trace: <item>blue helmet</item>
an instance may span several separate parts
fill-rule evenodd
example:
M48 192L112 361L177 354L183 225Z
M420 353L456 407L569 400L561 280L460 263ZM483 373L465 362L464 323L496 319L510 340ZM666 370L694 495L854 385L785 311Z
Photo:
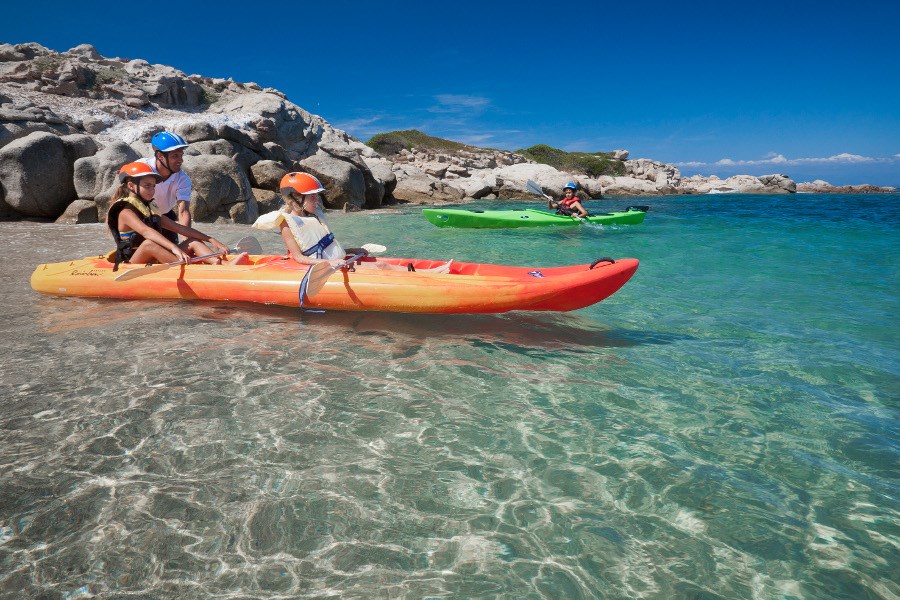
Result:
M575 183L573 182L568 182L564 187L563 189L570 189L577 190L577 187Z
M187 147L189 145L181 136L174 133L164 131L155 134L151 140L151 144L155 150L163 152L169 152L178 149Z

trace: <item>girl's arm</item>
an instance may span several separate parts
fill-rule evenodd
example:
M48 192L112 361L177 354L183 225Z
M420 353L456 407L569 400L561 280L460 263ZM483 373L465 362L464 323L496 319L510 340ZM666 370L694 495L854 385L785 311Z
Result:
M165 229L175 232L187 238L195 239L204 242L210 243L216 251L222 252L228 254L229 248L214 238L195 229L172 220L165 215L160 216L161 222L161 226Z
M571 207L577 210L578 212L577 216L581 218L587 217L588 213L580 202L580 201L576 201L571 204Z

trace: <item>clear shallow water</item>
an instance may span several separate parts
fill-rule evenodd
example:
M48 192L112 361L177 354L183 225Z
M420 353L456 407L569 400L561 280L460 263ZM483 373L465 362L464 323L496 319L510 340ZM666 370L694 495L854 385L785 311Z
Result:
M0 426L0 597L288 598L371 597L438 598L899 598L898 395L898 229L900 196L727 196L640 199L653 208L642 226L499 231L443 230L429 225L414 208L395 214L334 214L333 226L346 243L382 242L394 255L548 266L622 255L642 259L638 274L609 300L575 313L448 317L335 312L301 316L289 309L220 303L124 302L39 296L27 286L33 265L105 251L102 227L0 223L2 295L4 306ZM229 241L247 234L245 226L202 226ZM279 252L278 238L259 236L266 249ZM616 209L634 199L614 199L603 204Z

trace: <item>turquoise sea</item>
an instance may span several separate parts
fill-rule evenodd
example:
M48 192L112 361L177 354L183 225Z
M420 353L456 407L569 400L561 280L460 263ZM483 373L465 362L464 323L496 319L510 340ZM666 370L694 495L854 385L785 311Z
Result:
M286 308L220 303L138 302L49 297L35 294L27 284L34 265L100 253L108 248L102 225L0 224L3 315L0 396L0 598L321 598L900 599L900 276L900 195L730 196L615 198L589 203L594 211L651 204L643 225L490 231L439 229L424 221L418 207L330 216L344 245L382 243L390 255L541 266L588 262L602 256L639 258L642 264L633 279L606 301L577 312L445 316L362 313L301 314ZM231 242L251 232L243 225L199 225ZM482 202L469 207L525 208L526 202ZM266 250L281 252L279 238L259 235Z

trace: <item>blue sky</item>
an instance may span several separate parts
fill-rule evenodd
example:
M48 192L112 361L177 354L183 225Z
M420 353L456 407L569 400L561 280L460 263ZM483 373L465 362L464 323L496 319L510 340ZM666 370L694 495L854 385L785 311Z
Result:
M714 2L470 2L328 2L254 4L224 0L216 3L68 3L36 1L7 3L0 27L0 43L36 42L59 51L90 42L105 56L141 58L198 74L272 86L286 93L292 101L364 141L377 132L413 128L437 136L481 146L513 150L541 143L572 151L630 150L632 156L678 164L684 175L785 173L798 181L823 179L835 184L869 183L900 186L900 3L862 0L836 8L833 3L800 1ZM158 28L145 12L133 13L136 7L159 12Z

